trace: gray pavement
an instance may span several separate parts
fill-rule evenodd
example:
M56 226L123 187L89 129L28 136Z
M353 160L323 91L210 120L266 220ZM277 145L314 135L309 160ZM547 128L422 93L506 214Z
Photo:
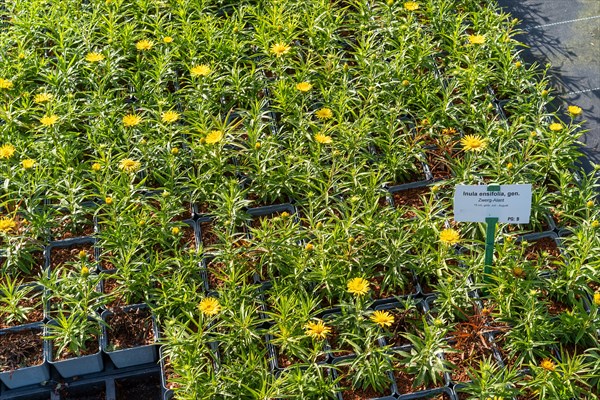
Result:
M583 118L588 121L583 125L586 131L580 139L585 145L584 151L591 162L600 164L600 0L497 0L503 9L522 21L518 28L525 32L515 38L530 47L521 53L524 60L529 63L536 62L541 65L552 64L549 73L557 98L550 107L562 113L568 105L577 105L583 109Z

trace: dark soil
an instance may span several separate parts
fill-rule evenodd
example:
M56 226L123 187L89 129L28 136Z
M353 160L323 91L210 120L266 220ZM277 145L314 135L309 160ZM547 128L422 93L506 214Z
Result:
M352 381L347 377L352 373L348 367L340 367L340 374L342 377L339 384L340 386L349 389L342 391L342 396L344 400L363 400L370 399L387 396L392 394L390 389L382 393L379 393L369 388L365 390L359 389L351 389L352 385Z
M195 245L195 236L194 229L191 227L187 226L181 228L182 233L181 237L179 241L180 247L185 248L193 248Z
M131 310L115 309L113 315L107 318L108 329L107 327L108 343L112 350L118 350L147 345L154 343L154 333L151 315L149 309L137 309Z
M25 299L18 303L22 307L34 307L27 315L27 320L21 322L15 321L10 324L5 323L5 316L2 314L0 314L0 329L12 326L28 323L38 322L42 322L44 318L44 309L43 304L39 296L34 297L29 299Z
M59 248L55 247L51 249L50 254L51 258L50 267L53 270L62 264L69 263L76 263L78 271L81 268L82 262L80 255L80 251L84 251L86 254L86 259L85 264L91 271L93 268L93 264L95 261L93 244L89 244L77 245L69 247Z
M82 356L95 354L99 352L99 342L97 337L93 336L86 343L86 349L81 351L79 357ZM67 349L60 354L57 354L57 350L56 345L53 349L53 353L54 361L58 361L77 357L77 355L73 354Z
M39 273L45 267L45 261L43 252L37 251L31 254L32 261L27 263L19 262L21 268L15 268L14 270L4 271L5 258L0 258L0 278L0 282L5 282L5 276L9 276L13 278L17 276L25 283L37 282Z
M407 208L408 209L403 216L407 218L412 218L417 215L410 209L414 208L422 210L425 204L423 200L423 196L427 197L431 192L431 187L422 187L418 188L404 190L393 193L394 206L397 207Z
M416 289L412 281L412 279L405 283L405 287L399 287L391 288L393 287L382 288L382 283L384 279L384 275L379 275L372 278L373 290L373 299L383 299L392 298L396 296L401 296L411 294L416 292Z
M52 237L56 240L61 240L76 237L90 236L94 234L94 230L93 215L89 214L83 217L84 222L80 224L73 230L68 230L64 228L65 224L67 226L71 224L71 220L69 219L64 220L61 222L59 227L52 229Z
M398 370L394 372L394 376L399 393L403 394L420 391L427 388L424 386L412 387L415 379L415 375L410 374L407 372L402 370ZM440 382L442 381L440 378Z
M388 345L395 346L400 346L410 344L410 341L403 336L406 333L415 333L416 328L421 321L418 310L414 309L411 309L406 311L390 310L390 312L394 317L394 322L391 327L385 329L391 334L386 340Z
M115 381L116 391L116 400L130 400L134 399L153 400L161 400L161 386L160 375L156 374L151 374L153 375L117 380Z
M71 390L67 389L61 393L61 399L68 400L105 400L106 396L106 391L104 385L99 385L95 384L94 387L86 388L74 388Z
M0 335L0 371L8 371L28 366L40 365L43 361L43 332L40 330L24 330L19 332L12 332Z
M448 165L447 158L450 157L456 156L451 154L446 154L441 150L437 149L435 150L431 150L426 152L427 160L430 170L435 180L446 179L451 179L452 173Z
M545 237L529 244L526 250L525 255L526 260L542 262L544 263L544 267L552 269L558 268L555 262L561 258L561 253L555 240L551 237Z
M335 357L339 357L351 354L354 352L351 346L342 342L341 341L340 334L337 329L333 328L328 340L331 350L331 354Z
M215 244L219 241L218 237L214 232L214 227L213 223L209 222L200 222L201 234L201 240L204 247L210 246Z
M113 299L110 303L106 304L106 308L110 309L119 308L125 306L125 305L142 303L145 301L143 295L139 294L141 293L128 292L136 296L131 301L127 301L122 291L116 290L126 284L113 278L105 278L103 281L103 293L108 294L114 293Z

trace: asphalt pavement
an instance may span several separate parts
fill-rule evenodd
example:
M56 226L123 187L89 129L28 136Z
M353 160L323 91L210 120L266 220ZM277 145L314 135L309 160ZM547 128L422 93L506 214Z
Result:
M584 145L584 151L590 163L600 164L600 0L497 0L504 11L510 13L522 22L517 27L524 32L515 38L529 47L521 52L522 59L529 63L536 62L543 66L550 62L550 80L555 92L556 99L550 106L551 110L563 113L568 105L577 105L583 109L583 117L586 121L583 128L588 131L583 133L580 140Z

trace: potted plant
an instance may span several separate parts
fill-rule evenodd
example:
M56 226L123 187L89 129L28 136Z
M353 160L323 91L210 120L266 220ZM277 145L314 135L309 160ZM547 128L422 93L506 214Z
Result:
M0 330L0 380L10 389L39 384L50 379L50 371L46 362L47 356L45 349L43 337L43 325L40 323L34 323L3 329Z
M121 307L116 307L109 310L105 310L102 314L102 318L105 324L104 333L102 339L102 349L110 358L117 368L123 368L143 364L151 363L157 361L156 330L156 325L148 307L145 305L140 304Z

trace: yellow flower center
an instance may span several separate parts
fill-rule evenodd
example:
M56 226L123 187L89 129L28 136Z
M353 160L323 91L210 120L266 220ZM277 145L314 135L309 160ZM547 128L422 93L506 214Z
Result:
M321 144L331 144L332 142L332 138L329 136L319 133L314 136L315 141L316 141Z
M105 56L103 54L95 52L91 52L87 54L85 58L87 62L99 62L104 60L105 58Z
M356 296L361 296L367 294L369 291L369 282L361 277L356 277L347 282L347 291L352 294Z
M210 297L206 297L199 303L198 307L203 314L209 316L213 316L217 314L221 311L221 306L219 302L216 298Z
M141 40L136 43L136 49L140 51L145 51L150 50L153 46L153 42L145 39Z
M296 85L296 89L301 92L307 92L311 90L313 86L312 85L311 83L307 82L301 82Z
M321 108L315 112L315 114L319 119L324 120L331 119L333 116L332 110L328 108Z
M46 115L40 119L40 123L44 126L51 126L57 123L58 121L58 116L56 115Z
M15 221L11 218L6 217L2 217L1 219L0 217L0 232L9 233L15 229L17 225Z
M142 118L140 115L132 114L126 114L122 119L123 125L126 127L132 127L137 125L142 122Z
M179 118L180 114L174 111L168 111L162 114L162 121L166 123L171 123L176 122Z
M443 244L448 245L452 245L456 244L460 241L460 237L459 232L451 228L447 228L440 232L440 240Z
M24 169L29 169L33 168L36 163L37 162L33 159L26 159L22 161L22 165Z
M16 150L14 146L10 144L5 144L0 147L0 158L5 159L11 158L14 154Z
M212 72L211 68L207 65L205 64L201 64L203 65L197 65L192 68L191 68L190 72L192 76L207 76Z
M222 131L218 130L213 130L206 136L205 141L206 144L215 144L219 142L223 139L224 134Z
M283 43L279 42L272 45L270 49L271 53L278 57L282 56L284 54L288 53L291 48L291 47L286 45Z

